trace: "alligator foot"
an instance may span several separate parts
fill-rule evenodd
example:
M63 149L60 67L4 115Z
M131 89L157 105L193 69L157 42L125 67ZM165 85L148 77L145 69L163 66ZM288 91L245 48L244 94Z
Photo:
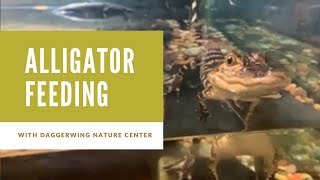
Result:
M203 96L203 92L201 92L197 94L197 96L199 104L199 110L197 110L195 111L200 113L200 121L206 121L207 119L212 117L212 115L210 114L208 109L205 103L205 98Z
M215 152L215 148L212 147L211 152L211 165L213 165L209 167L210 171L211 171L212 179L213 180L219 180L218 174L217 172L218 160Z
M209 167L211 174L210 172L212 180L219 180L218 175L216 169L210 168Z
M252 122L250 122L252 119L253 114L257 106L259 105L260 101L261 100L257 100L257 101L250 102L252 103L250 104L248 112L245 118L245 119L244 123L246 127L245 128L243 131L247 131L248 129L248 125Z
M204 122L208 120L207 119L212 117L210 113L206 110L199 112L201 113L199 119L199 120Z

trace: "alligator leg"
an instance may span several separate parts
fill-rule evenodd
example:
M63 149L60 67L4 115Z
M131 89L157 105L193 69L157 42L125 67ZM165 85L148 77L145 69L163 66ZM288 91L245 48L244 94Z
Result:
M276 170L275 165L273 163L273 159L271 158L259 157L255 157L254 162L256 173L256 180L267 180L272 179L273 176Z
M219 161L217 157L215 151L214 153L214 148L212 148L211 151L211 158L212 166L210 166L210 170L211 170L213 176L213 180L219 180L219 178L217 172L218 161Z
M230 109L232 110L243 123L245 127L244 130L248 129L247 128L247 124L244 117L242 116L238 107L238 104L235 104L237 103L231 100L225 100L225 101Z
M204 95L203 95L205 91L203 91L199 93L198 92L197 96L199 104L200 122L201 121L206 121L207 119L207 118L211 117L211 116L207 107L205 103L205 100Z
M270 180L274 178L273 176L274 176L277 171L277 161L281 159L281 155L280 154L279 149L269 150L269 154L262 157L254 157L254 165L256 172L256 179L259 180Z
M265 161L263 157L254 157L254 162L255 172L256 178L254 179L259 180L266 180L265 166L265 162L263 161Z
M211 174L212 180L219 180L216 170L216 166L214 164L214 167L209 167Z
M282 159L281 156L282 158L280 151L280 149L276 148L275 149L275 150L273 154L268 158L267 157L266 167L265 165L266 169L266 176L265 180L269 180L274 179L274 175L276 174L278 169L277 164L280 159Z
M187 64L186 64L179 68L178 72L174 74L174 81L173 79L172 84L175 88L177 98L181 97L180 96L180 88L182 84L184 77L184 75L187 70L195 68L196 66L195 62L192 61Z
M219 180L219 178L217 172L217 166L215 162L212 164L214 164L212 168L211 166L210 169L212 176L212 180Z
M248 130L248 126L255 110L258 105L259 105L260 101L261 100L257 100L252 102L250 103L252 104L250 104L248 112L245 118L245 122L246 126L245 124L245 129L242 131L246 131Z
M177 98L180 98L180 88L182 84L184 76L186 70L188 70L188 66L186 65L182 65L184 66L180 67L178 71L175 75L175 79L174 84L176 88L175 89Z
M168 79L164 81L164 89L166 94L168 94L174 91L176 93L176 97L179 98L180 96L180 87L182 83L183 77L177 74L176 74L172 76Z

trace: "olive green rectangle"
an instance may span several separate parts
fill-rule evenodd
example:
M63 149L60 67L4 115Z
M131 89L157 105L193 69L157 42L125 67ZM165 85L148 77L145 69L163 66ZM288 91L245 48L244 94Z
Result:
M2 31L0 34L0 57L1 63L0 67L1 83L0 94L1 98L0 115L0 122L88 122L92 121L101 122L163 122L163 116L163 33L160 31L31 31L27 32L21 31ZM80 52L80 63L83 68L87 48L92 48L96 73L72 73L68 64L67 73L55 73L43 74L39 73L40 65L40 48L44 48L44 67L50 71L51 65L51 48L56 48L56 67L62 71L63 48L67 48L69 58L71 48L79 48ZM73 100L70 106L64 107L39 107L37 104L37 85L39 81L46 81L47 85L51 81L57 81L59 84L56 88L57 95L54 101L59 103L61 98L60 85L61 81L66 81L71 83ZM81 84L85 81L90 85L90 81L94 81L94 90L97 91L97 85L99 81L105 81L108 86L107 92L108 100L108 106L104 107L97 106L97 93L94 95L94 106L82 107L82 89L80 85L80 106L76 107L74 103L74 84L76 80ZM134 53L133 65L134 73L124 73L123 52L123 48L131 48ZM110 50L117 47L120 51L120 73L112 73L110 69ZM25 73L29 48L34 48L38 73ZM105 72L100 74L100 54L96 52L96 48L108 48L105 58ZM36 86L30 86L35 95L30 98L30 107L26 107L26 81L34 81ZM48 89L48 85L44 86L45 93L44 100L48 104L49 100Z

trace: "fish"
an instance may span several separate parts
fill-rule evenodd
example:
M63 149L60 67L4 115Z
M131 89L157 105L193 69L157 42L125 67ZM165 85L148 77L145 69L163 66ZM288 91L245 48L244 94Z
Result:
M124 19L128 19L128 15L133 12L134 12L134 10L128 7L113 3L105 2L82 2L78 3L73 3L57 8L52 11L53 13L54 14L60 17L74 21L97 21L115 17L123 17Z

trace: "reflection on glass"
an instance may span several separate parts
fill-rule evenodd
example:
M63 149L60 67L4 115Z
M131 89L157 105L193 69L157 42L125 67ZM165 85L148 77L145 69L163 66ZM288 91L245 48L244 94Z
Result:
M162 156L159 162L160 166L164 167L166 173L162 174L164 179L170 179L170 177L195 177L202 178L206 176L211 176L211 178L227 179L231 177L243 177L243 179L248 179L252 176L256 176L260 180L268 178L280 180L289 179L319 179L320 158L319 157L320 143L319 139L320 133L318 129L287 129L285 130L279 130L244 133L224 134L209 136L197 137L182 139L180 143L182 149L176 149L181 153L178 155Z

